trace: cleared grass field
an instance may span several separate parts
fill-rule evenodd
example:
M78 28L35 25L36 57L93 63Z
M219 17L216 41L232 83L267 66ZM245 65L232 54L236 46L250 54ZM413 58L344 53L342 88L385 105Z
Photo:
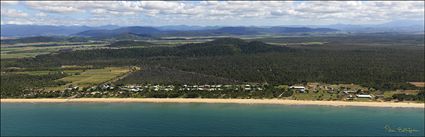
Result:
M62 72L66 73L70 75L74 75L74 74L83 72L85 70L80 69L82 70L70 70L54 71L46 71L48 70L44 71L30 71L14 72L17 74L21 74L36 75L48 75L50 73L55 73Z
M78 75L74 75L68 76L59 80L65 81L70 83L65 85L57 87L52 87L46 89L53 90L63 90L70 85L77 86L82 87L80 88L88 87L103 83L124 75L130 72L133 69L130 67L105 67L107 68L99 69L90 69L82 72Z
M392 92L384 92L383 94L385 99L386 98L392 98L393 95L397 93L401 93L400 92L396 92L394 91Z
M418 87L425 87L425 82L409 82L409 83Z
M40 43L28 43L30 44L26 44L20 45L21 44L15 45L2 45L1 48L1 59L19 58L23 58L34 57L38 55L51 53L56 52L62 49L66 49L81 50L93 49L105 46L107 44L96 44L86 43L88 44L82 43L72 43L76 45L65 45L68 44L73 44L71 43L43 43L46 44L59 44L56 46L42 46L38 47L33 45L40 45Z
M294 92L293 99L300 100L336 100L338 99L336 94L330 94L324 91L320 91L316 93L312 92L304 93L300 93Z

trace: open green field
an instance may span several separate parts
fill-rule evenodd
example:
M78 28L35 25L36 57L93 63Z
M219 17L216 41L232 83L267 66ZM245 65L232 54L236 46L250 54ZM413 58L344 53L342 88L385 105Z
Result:
M1 46L1 59L22 58L34 57L38 55L51 53L56 52L62 49L63 49L84 50L97 48L105 46L105 44L80 43L61 43L54 42L50 43L41 43L43 44L37 43L21 44L13 45L9 45L5 44ZM50 45L55 45L53 46L48 46Z
M17 74L21 74L36 75L48 75L49 73L62 72L66 73L70 75L75 75L75 74L83 72L85 70L79 69L77 70L71 70L55 71L47 71L49 70L43 71L45 70L41 71L30 71L14 72Z
M65 77L59 80L65 81L70 83L65 85L57 87L51 87L47 89L54 90L62 90L71 85L75 86L84 87L88 87L106 82L123 75L131 71L131 67L105 67L107 68L99 69L92 69L86 70L82 72L78 75L73 75Z
M294 92L294 94L292 98L298 100L337 100L338 98L337 99L337 94L332 94L328 93L325 91L320 91L316 93L315 93L311 91L307 93L302 93Z

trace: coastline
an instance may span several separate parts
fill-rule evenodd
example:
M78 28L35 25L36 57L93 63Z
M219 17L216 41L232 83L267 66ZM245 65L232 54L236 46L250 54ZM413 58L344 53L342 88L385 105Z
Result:
M222 103L245 104L269 104L292 105L309 105L332 106L338 106L342 107L347 106L370 107L408 108L425 108L425 103L397 102L359 102L337 101L320 101L298 100L270 99L217 99L195 98L76 98L72 99L46 98L41 98L39 99L0 99L1 103Z

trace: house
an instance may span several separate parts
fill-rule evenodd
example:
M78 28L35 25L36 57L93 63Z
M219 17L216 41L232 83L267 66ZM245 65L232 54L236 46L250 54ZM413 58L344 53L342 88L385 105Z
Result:
M234 85L224 85L225 88L230 88ZM219 86L221 87L221 85L216 85Z
M73 88L74 90L78 90L80 88L78 86L74 86Z
M370 95L356 95L357 98L374 98Z
M309 89L314 90L318 90L316 89L320 87L320 84L318 83L307 83L308 90Z
M353 100L354 96L350 94L346 99L347 100Z
M305 87L303 86L290 86L289 89L294 89L300 92L305 92Z
M250 91L251 89L251 85L244 85L244 88L243 89L247 91Z
M65 92L66 91L79 90L79 87L77 86L71 86L67 88L65 88Z
M345 90L343 91L345 94L356 93L356 91L350 90Z
M135 92L142 91L142 89L137 88L133 88L129 90Z
M97 94L101 94L101 92L95 91L96 92L92 92L89 94L93 95Z
M103 90L110 90L114 89L114 87L108 84L104 84L99 87Z

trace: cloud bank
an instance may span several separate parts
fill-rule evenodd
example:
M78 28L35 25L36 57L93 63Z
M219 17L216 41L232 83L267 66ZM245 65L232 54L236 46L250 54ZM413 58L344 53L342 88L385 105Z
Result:
M348 24L370 24L386 22L396 20L424 20L424 1L320 1L225 1L18 1L1 1L1 24L27 24L50 25L88 25L92 26L105 25L121 25L125 26L134 25L148 25L152 26L163 25L204 25L208 26L215 25L292 25L296 24L301 25L308 25L331 24L341 23Z

